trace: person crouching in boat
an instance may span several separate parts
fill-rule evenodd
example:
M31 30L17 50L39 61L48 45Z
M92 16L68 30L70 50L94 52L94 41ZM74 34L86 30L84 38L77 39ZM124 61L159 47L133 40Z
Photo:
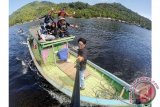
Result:
M57 31L56 22L52 22L51 24L45 26L46 30L47 30L47 34L52 35L56 37L57 33Z
M45 29L42 25L39 31L38 29L38 34L40 38L44 41L53 40L55 39L55 36L48 33L49 30L50 32L49 28L48 31L45 26ZM50 27L48 26L52 26L52 24L50 22L47 26Z
M79 47L78 51L77 62L79 66L78 71L79 69L80 81L80 89L83 90L85 89L84 76L85 70L86 70L87 56L86 44L86 40L83 38L79 38L78 41L78 47Z
M57 25L59 30L59 37L63 38L64 37L68 37L70 35L68 31L68 26L73 28L77 28L79 26L70 24L67 22L66 22L65 18L61 17L60 16L58 23L57 21Z

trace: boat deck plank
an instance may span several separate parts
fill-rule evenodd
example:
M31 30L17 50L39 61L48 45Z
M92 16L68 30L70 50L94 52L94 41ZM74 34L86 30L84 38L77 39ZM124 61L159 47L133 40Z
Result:
M64 70L64 74L65 72L71 79L75 80L76 71L75 64L71 62L58 62L57 65L63 72ZM86 78L91 75L90 74L87 69L85 72L85 78Z

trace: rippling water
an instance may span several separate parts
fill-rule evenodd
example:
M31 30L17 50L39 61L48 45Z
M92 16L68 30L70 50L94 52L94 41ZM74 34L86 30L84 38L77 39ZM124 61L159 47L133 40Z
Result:
M79 37L83 37L87 39L87 48L89 52L88 59L122 79L129 83L133 82L135 78L142 76L146 76L151 77L151 31L138 27L134 25L129 25L121 23L111 21L107 20L93 19L68 19L68 22L79 24L79 28L73 29L69 29L71 34L76 36L76 40L71 43L76 46L76 41ZM62 93L57 90L46 81L38 72L31 59L26 42L27 36L29 35L28 28L38 24L38 22L31 22L33 23L28 23L21 25L16 25L9 28L9 103L10 107L47 107L60 106L69 105L70 99ZM21 27L25 32L22 34L16 33Z

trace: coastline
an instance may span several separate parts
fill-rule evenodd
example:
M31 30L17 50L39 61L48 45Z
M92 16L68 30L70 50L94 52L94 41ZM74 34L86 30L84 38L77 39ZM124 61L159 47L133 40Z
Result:
M75 18L76 19L100 19L113 21L121 23L129 24L130 25L134 25L138 27L145 28L143 29L151 30L152 28L151 29L147 29L147 28L142 26L142 25L136 23L124 21L125 20L116 19L108 17L97 17L87 18L81 17L83 18ZM22 23L17 23L13 25L9 25L9 27L17 25L20 25L28 23L35 21L38 21L40 19L34 19L29 21L25 21ZM67 17L70 19L75 19L73 18L75 17Z

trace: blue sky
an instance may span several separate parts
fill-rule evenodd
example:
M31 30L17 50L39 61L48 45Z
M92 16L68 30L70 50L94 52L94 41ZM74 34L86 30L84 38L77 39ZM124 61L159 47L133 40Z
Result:
M48 1L55 2L53 3L58 3L67 2L65 3L72 2L80 1L91 4L92 5L98 3L111 3L115 2L120 3L126 7L134 11L134 12L138 12L137 13L150 19L151 19L151 0L47 0ZM35 0L9 0L9 14L11 14L18 9L23 6L27 4L28 3L35 1ZM38 1L43 1L41 0L36 0ZM42 0L45 1L46 1L46 0Z

